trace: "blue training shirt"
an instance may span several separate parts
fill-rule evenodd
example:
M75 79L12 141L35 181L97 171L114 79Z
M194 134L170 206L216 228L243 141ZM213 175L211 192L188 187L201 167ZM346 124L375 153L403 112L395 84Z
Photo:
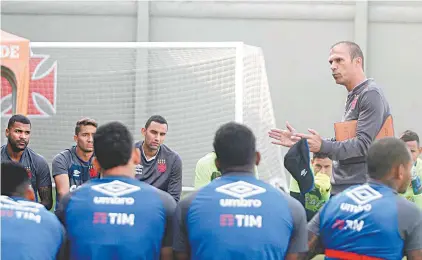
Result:
M335 253L331 254L326 251L327 259L334 259L342 256L357 254L357 255L373 257L380 259L399 260L403 258L403 253L415 250L422 249L422 212L412 203L400 196L391 188L372 180L370 183L351 187L328 201L325 205L309 224L309 231L320 237L323 248Z
M97 259L102 260L111 259L138 260L143 259L148 260L159 259L161 247L171 247L172 237L171 219L176 206L174 199L168 194L150 185L128 177L106 177L89 181L63 198L56 212L66 229L68 239L70 243L70 255L72 259Z
M51 260L56 259L64 239L64 229L54 214L50 212L41 204L16 197L10 197L1 195L0 200L1 222L1 259L18 259L23 260L28 259L36 259Z
M191 194L180 202L176 210L174 238L174 250L178 252L190 252L192 259L234 259L238 260L247 259L264 259L268 260L283 259L290 253L299 253L307 251L307 244L306 215L301 203L268 184L256 179L252 173L226 173L220 178L213 180L210 184Z

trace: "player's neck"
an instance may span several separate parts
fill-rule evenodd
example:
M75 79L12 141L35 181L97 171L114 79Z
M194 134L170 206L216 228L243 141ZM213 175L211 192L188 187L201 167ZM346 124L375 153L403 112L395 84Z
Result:
M145 141L142 145L142 147L144 154L147 160L148 159L149 159L153 157L158 153L158 148L157 150L153 150L148 147L145 143Z
M93 150L92 152L86 152L82 150L77 146L76 147L76 153L78 157L82 160L86 162L89 161L93 154Z
M8 143L7 148L8 155L9 155L12 160L12 161L19 162L21 158L24 151L25 150L23 150L16 152L12 149L12 147L10 143Z
M396 191L398 191L399 186L397 184L394 180L388 179L382 179L384 180L379 180L379 182L391 188Z
M130 165L122 165L124 166L119 166L106 170L104 170L103 175L105 177L125 177L134 178L134 167Z
M254 170L254 169L248 166L240 166L238 167L233 167L227 168L223 170L223 174L229 173L240 172L245 173L249 173L253 174Z
M363 74L359 74L361 75L358 75L345 86L348 92L351 92L354 88L358 86L362 83L367 80L366 76Z

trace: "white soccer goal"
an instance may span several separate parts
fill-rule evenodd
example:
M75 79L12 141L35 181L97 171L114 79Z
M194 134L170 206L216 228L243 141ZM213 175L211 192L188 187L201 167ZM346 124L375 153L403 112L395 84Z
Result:
M113 120L118 120L126 124L132 131L136 140L142 139L140 130L149 116L159 114L165 117L169 123L169 132L165 143L181 155L183 162L183 184L185 188L193 186L194 178L194 170L197 160L212 150L212 142L216 129L222 124L234 120L247 125L252 129L257 137L258 148L262 155L262 162L259 168L260 178L272 182L276 177L283 188L287 187L282 160L283 156L279 147L272 145L268 136L268 130L276 126L268 83L263 53L261 49L238 42L144 42L118 42L114 43L94 42L32 42L31 47L33 55L31 69L33 71L31 84L33 105L30 112L33 125L31 146L50 161L56 153L73 145L73 134L75 122L83 116L93 117L101 124Z

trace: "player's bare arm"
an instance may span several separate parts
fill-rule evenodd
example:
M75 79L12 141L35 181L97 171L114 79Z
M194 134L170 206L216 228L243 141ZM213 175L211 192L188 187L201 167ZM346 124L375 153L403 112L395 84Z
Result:
M160 259L163 260L173 260L173 251L171 247L163 247L161 250L160 255Z
M60 199L64 197L69 191L69 186L70 186L69 182L69 178L67 174L62 174L54 176L55 184L56 184L56 188L59 198Z
M422 260L422 249L418 249L420 250L416 250L410 251L407 255L407 259L410 260Z
M190 258L189 254L185 252L177 252L175 253L176 259L177 260L189 260Z
M307 259L307 254L305 253L295 253L291 254L287 254L285 258L287 260L303 260Z
M52 207L53 202L52 193L52 187L51 185L49 186L39 187L38 190L39 195L41 200L41 204L43 204L49 211Z
M319 237L312 232L310 230L308 233L308 246L309 250L306 259L311 259L317 255L322 253L322 251L323 251L321 246Z

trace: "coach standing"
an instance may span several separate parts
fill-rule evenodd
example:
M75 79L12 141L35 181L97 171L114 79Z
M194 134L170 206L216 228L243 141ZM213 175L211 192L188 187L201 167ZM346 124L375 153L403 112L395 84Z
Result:
M366 182L367 178L366 162L365 157L370 146L381 129L387 117L391 115L389 105L382 91L373 79L367 79L364 72L364 59L363 54L360 48L355 42L343 41L335 44L331 47L329 61L331 65L332 75L337 84L345 86L348 92L343 121L348 121L357 120L356 137L345 141L337 141L334 139L322 139L318 132L312 129L307 129L311 134L296 133L295 129L287 123L287 130L274 129L270 131L269 136L277 140L273 143L289 147L293 145L299 138L307 138L311 153L321 152L327 154L333 161L333 172L331 180L332 184L332 194L336 194L355 184L361 184Z
M182 162L180 156L175 152L165 145L163 144L168 130L168 123L162 116L154 115L149 118L146 123L144 128L142 128L142 133L144 137L144 141L136 142L136 147L140 149L141 155L141 163L136 168L136 178L154 186L168 193L177 201L179 201L182 189Z

